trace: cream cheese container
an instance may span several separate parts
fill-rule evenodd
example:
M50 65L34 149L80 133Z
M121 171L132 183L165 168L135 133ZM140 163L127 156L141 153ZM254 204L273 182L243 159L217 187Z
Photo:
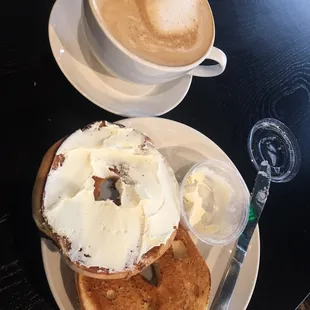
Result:
M234 241L240 236L246 225L248 220L250 195L247 187L243 179L237 169L230 165L222 161L210 159L195 165L188 171L183 180L180 187L182 220L181 221L182 225L189 230L199 239L203 242L212 245L223 245Z

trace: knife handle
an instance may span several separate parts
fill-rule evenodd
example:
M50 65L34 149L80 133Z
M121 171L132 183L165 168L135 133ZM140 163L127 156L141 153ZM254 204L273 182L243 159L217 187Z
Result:
M227 310L229 306L234 288L240 271L245 254L243 250L237 245L234 255L229 264L224 277L223 277L216 294L214 298L213 302L209 310Z

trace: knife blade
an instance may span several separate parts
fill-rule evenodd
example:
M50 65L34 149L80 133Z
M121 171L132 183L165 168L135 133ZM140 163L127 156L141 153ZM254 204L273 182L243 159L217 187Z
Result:
M237 241L235 249L231 259L224 274L214 298L213 302L209 310L227 310L229 306L234 288L251 240L253 234L260 217L265 205L269 192L271 177L270 167L267 161L261 163L259 171L257 175L251 197L249 214L249 218L246 227Z

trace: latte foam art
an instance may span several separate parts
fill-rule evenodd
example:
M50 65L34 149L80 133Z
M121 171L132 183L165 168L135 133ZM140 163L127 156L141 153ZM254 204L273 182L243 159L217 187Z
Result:
M92 0L99 18L110 34L127 50L140 58L159 65L170 66L182 66L190 64L196 61L205 55L212 43L214 30L213 18L207 0L99 0Z
M197 0L160 0L154 1L150 0L146 0L146 10L151 24L159 33L164 34L177 34L181 35L189 31L193 31L197 28L198 24L199 14L198 10L199 8Z

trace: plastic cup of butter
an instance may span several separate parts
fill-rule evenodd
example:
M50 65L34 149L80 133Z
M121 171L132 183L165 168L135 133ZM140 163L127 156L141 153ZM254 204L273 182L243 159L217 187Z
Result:
M194 165L187 173L180 184L181 212L181 224L201 241L210 245L224 245L233 242L240 236L246 225L248 220L250 195L247 187L242 177L236 168L222 161L210 159Z

